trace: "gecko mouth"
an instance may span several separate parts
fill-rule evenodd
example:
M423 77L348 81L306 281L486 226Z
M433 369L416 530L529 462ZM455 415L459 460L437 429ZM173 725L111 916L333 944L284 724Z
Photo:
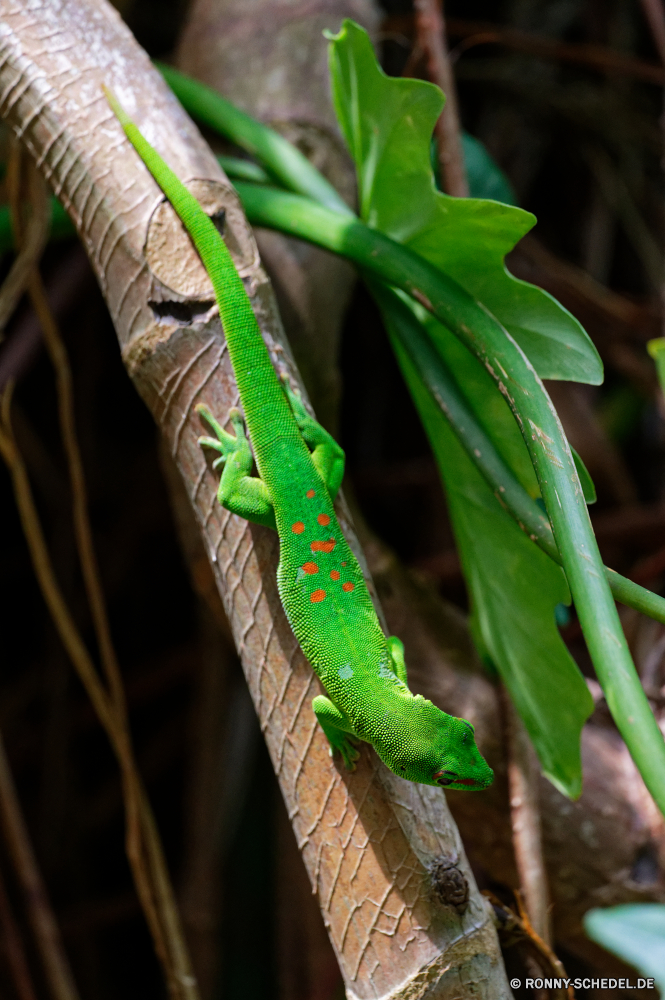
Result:
M453 785L458 786L463 786L469 788L479 788L483 787L482 783L472 778L461 778L454 772L443 770L432 775L439 786L446 787Z

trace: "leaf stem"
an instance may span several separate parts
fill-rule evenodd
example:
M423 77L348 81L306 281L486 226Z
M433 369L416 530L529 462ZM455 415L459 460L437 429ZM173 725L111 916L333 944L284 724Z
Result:
M259 122L227 101L211 88L165 64L155 63L158 69L185 109L201 122L219 132L239 146L259 159L275 178L297 193L304 195L334 210L349 215L351 211L336 190L295 146L272 129Z

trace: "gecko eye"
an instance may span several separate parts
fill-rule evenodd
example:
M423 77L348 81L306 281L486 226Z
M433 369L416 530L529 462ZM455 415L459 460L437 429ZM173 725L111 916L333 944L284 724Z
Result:
M441 786L445 787L453 783L457 780L458 776L456 772L445 770L437 771L433 776L434 780Z

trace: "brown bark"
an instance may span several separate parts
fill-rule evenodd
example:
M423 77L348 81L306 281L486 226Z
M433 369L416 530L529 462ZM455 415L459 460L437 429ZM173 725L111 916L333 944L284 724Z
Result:
M123 136L100 91L102 82L111 87L145 133L211 213L225 210L228 242L246 284L274 361L295 374L282 337L272 295L236 198L205 145L112 8L101 0L65 4L3 1L0 65L0 112L31 153L74 220L106 298L129 373L156 418L188 490L222 597L292 824L344 975L348 996L453 998L483 995L496 999L509 996L490 912L479 895L441 792L394 779L366 749L356 773L348 776L333 763L309 705L318 686L283 616L275 585L277 537L226 513L215 501L216 481L196 441L201 427L192 407L201 399L221 415L238 400L230 364L207 277L174 216ZM470 885L470 903L464 914L442 903L428 884L427 866L440 859L456 864ZM344 510L341 523L351 532Z

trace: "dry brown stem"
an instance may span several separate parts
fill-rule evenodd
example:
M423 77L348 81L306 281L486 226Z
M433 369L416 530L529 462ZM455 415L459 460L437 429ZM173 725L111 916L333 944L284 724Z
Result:
M42 179L37 173L32 172L30 184L30 203L35 207L25 225L18 214L14 214L13 222L14 232L18 235L21 229L25 229L25 238L20 240L20 249L4 282L0 291L0 335L13 314L20 299L27 288L30 276L45 247L49 230L49 218L45 191ZM11 203L18 204L20 197L21 162L20 147L16 142L11 142L7 167L7 186Z
M537 975L567 979L564 967L547 942L537 934L522 901L520 892L516 889L515 896L518 912L516 913L489 891L484 891L484 895L491 901L499 920L500 936L504 946L520 945L537 967ZM574 990L572 984L568 987L554 987L545 991L552 1000L574 1000ZM537 996L542 996L539 990Z
M365 752L357 772L349 777L335 768L309 705L318 687L284 618L275 585L276 537L223 511L215 501L216 482L196 442L201 428L193 406L201 399L222 416L237 399L231 368L207 277L171 211L135 157L97 88L106 83L210 212L225 211L229 244L276 363L296 377L287 351L277 346L281 333L270 291L237 201L209 151L112 8L99 0L82 0L73 7L34 6L26 1L4 6L0 62L2 113L18 133L76 223L108 302L128 370L158 422L188 490L216 576L292 824L340 962L349 997L470 997L483 990L495 1000L509 996L491 916L477 891L442 795L435 789L421 788L388 776L370 752ZM437 857L455 863L470 885L470 903L463 916L440 903L429 890L426 868ZM68 73L62 73L63 51L71 56ZM344 530L351 530L343 507L340 511Z
M0 871L0 933L2 941L2 947L5 953L15 989L19 1000L36 1000L36 995L29 969L20 932L15 919L2 875Z
M0 431L0 452L11 474L18 510L39 585L61 640L92 702L99 720L110 737L122 768L127 810L127 851L141 901L162 962L167 964L166 950L160 925L141 857L139 825L139 809L136 792L136 779L128 771L132 764L125 733L117 723L113 707L98 677L92 660L81 638L55 577L24 464L13 435L10 419L11 384L2 396L2 425Z
M506 692L502 689L508 757L508 773L513 841L520 883L532 925L543 940L549 943L551 939L549 916L549 895L543 858L537 783L537 765L531 744ZM417 46L427 55L428 77L446 93L446 106L435 127L444 188L450 194L465 198L469 193L463 161L455 85L445 43L445 24L439 0L414 0Z
M197 997L191 991L195 985L188 961L159 837L148 801L135 764L128 726L124 690L110 631L88 516L85 478L76 434L71 372L65 348L49 306L40 275L33 267L27 285L55 371L60 424L68 465L72 493L75 534L85 585L101 655L110 690L107 695L69 613L63 620L64 602L53 573L26 476L10 424L9 393L4 411L0 448L13 476L17 501L21 514L34 562L38 553L42 572L37 574L41 585L50 579L50 611L61 616L54 619L62 638L66 634L75 639L79 657L74 663L112 743L120 764L126 812L126 847L137 889L173 997ZM32 216L46 216L47 201L44 183L33 165L29 169ZM22 238L19 194L20 182L10 188L14 228L20 244ZM15 171L20 178L20 167Z
M531 925L538 937L551 946L550 906L549 895L543 852L538 781L539 770L536 756L523 724L518 715L503 684L500 693L506 738L508 783L513 843L521 893Z
M460 136L460 123L456 87L446 45L446 30L442 4L444 0L414 0L417 47L425 53L429 79L440 87L446 96L446 104L435 126L435 133L443 188L448 194L459 197L468 197L469 191Z
M58 928L32 847L6 755L3 741L0 735L0 820L19 884L22 890L29 919L32 927L48 985L53 1000L78 1000L79 995L74 982ZM29 989L29 981L24 974L22 978L25 987ZM20 953L15 953L15 962Z
M87 490L75 424L72 376L66 350L50 307L42 279L34 260L26 286L43 334L45 344L55 372L60 426L68 467L72 497L72 510L76 542L87 596L102 662L116 713L126 723L126 710L123 684L112 640L88 514ZM43 225L48 226L47 190L41 175L28 160L26 166L30 189L32 210L31 217L41 216ZM20 207L14 195L11 199L12 219L15 232L19 233ZM24 241L21 234L18 241L20 258Z
M451 53L451 58L456 60L465 51L477 45L497 44L516 51L546 59L572 63L609 74L627 76L660 86L665 82L665 76L662 67L629 56L601 45L582 43L564 43L539 35L487 22L450 19L446 22L449 38L464 38ZM398 32L409 37L413 32L413 15L391 15L384 20L384 31ZM649 3L656 6L660 0L642 0L643 6Z
M665 12L661 0L640 0L646 19L649 24L654 42L662 63L665 65Z

